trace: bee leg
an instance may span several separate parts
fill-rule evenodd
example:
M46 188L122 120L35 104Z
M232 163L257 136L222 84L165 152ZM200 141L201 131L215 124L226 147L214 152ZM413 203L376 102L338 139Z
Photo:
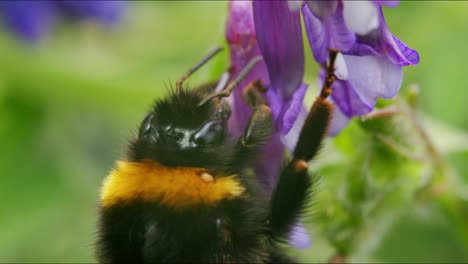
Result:
M273 116L270 108L266 105L266 101L263 97L264 89L259 82L253 82L243 91L243 98L246 103L253 111L250 117L247 125L243 133L237 141L237 153L236 158L231 165L233 169L243 167L250 163L254 158L258 147L266 143L273 133L274 129Z
M251 82L243 92L242 97L245 103L252 109L256 109L257 107L263 105L261 104L267 105L267 103L263 95L267 90L263 85L261 81L257 80L258 81Z
M312 106L298 140L293 156L293 160L289 162L283 170L272 196L270 208L271 208L269 220L273 237L283 238L288 235L292 228L303 214L310 194L313 181L309 176L307 163L314 157L320 148L321 143L326 134L326 131L332 111L332 105L319 97Z
M302 160L309 162L317 153L320 149L322 142L326 135L329 123L333 110L333 105L321 97L318 97L312 106L301 131L298 141L293 154L293 158L296 160Z
M240 139L240 142L243 147L248 148L255 147L263 144L269 139L273 132L274 127L273 122L273 118L271 110L267 105L265 100L262 94L266 91L263 87L260 81L256 81L251 83L243 92L243 98L246 103L252 108L253 112L249 119L248 124L243 134Z
M327 76L321 93L312 106L309 112L300 134L296 147L293 153L293 159L286 166L283 170L272 196L270 208L270 214L269 219L271 231L274 238L285 238L304 212L310 193L313 181L309 176L307 163L316 155L320 148L323 140L326 134L333 110L333 105L325 100L331 93L331 86L334 80L334 63L337 53L331 50L330 55L330 64L327 68Z

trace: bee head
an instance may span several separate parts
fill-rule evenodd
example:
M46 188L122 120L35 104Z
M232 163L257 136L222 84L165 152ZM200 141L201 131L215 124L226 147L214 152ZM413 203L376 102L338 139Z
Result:
M205 99L203 94L196 90L184 90L156 102L151 112L149 112L140 125L136 144L138 147L136 155L140 159L151 159L171 165L186 166L192 162L202 158L204 153L221 152L227 145L227 124L230 114L230 105L224 100L216 99L202 105L199 104ZM213 158L205 156L206 159Z
M186 79L215 55L223 49L219 47L193 67L176 82L176 89L174 93L167 97L156 102L151 112L145 117L140 126L137 140L130 146L130 159L135 161L150 159L160 162L167 166L197 166L206 168L227 165L235 152L235 143L229 142L227 134L227 123L231 111L228 103L223 98L228 97L262 57L254 57L233 81L229 81L231 73L227 71L221 78L215 86L202 86L194 90L183 89L183 83Z
M167 99L157 102L152 112L147 115L140 125L138 138L145 141L150 144L155 143L167 149L178 149L180 150L198 148L206 148L215 146L221 144L225 141L227 133L227 121L230 115L230 106L225 102L220 102L214 101L199 107L198 105L201 99L195 92L183 92L179 94L175 94Z

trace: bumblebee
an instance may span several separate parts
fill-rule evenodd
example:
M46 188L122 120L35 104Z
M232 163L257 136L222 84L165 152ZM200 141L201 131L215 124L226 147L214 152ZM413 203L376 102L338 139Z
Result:
M177 81L175 91L164 98L156 101L152 109L141 123L137 137L130 144L127 159L118 163L105 180L101 192L97 248L97 258L103 263L293 263L282 245L304 211L308 200L313 181L308 172L308 162L315 156L325 135L332 111L332 105L324 99L331 93L330 86L334 79L333 68L336 53L331 53L328 77L320 95L311 107L291 159L283 167L276 188L271 195L265 195L255 177L244 171L250 166L255 154L274 132L272 113L263 96L265 89L259 81L251 83L245 90L244 99L253 111L243 134L236 140L229 139L227 124L230 114L230 105L224 98L229 96L260 58L253 59L234 81L222 80L187 90L183 83L188 77L222 49L220 48L212 52Z

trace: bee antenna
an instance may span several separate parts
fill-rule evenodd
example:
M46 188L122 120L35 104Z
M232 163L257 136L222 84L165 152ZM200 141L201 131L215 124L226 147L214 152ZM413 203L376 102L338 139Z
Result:
M220 97L229 97L233 90L239 86L239 85L256 64L262 60L262 56L256 56L248 62L248 63L245 67L235 79L224 89L209 96L200 103L199 102L198 106L202 106L212 99Z
M231 77L231 74L229 70L225 72L224 72L220 78L216 87L214 91L217 92L224 90L225 88L228 84Z
M183 82L188 78L195 72L211 59L225 48L222 47L218 47L212 51L205 57L194 66L187 71L176 83L176 94L180 94L182 87Z

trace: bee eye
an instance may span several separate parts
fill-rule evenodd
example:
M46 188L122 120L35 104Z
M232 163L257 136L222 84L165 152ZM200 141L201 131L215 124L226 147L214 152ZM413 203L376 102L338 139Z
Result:
M214 120L216 121L211 121L207 123L199 130L192 136L192 140L196 145L203 146L217 144L217 143L221 143L224 138L226 132L225 123L219 120Z
M154 114L152 113L145 117L145 118L143 121L140 126L139 132L139 136L140 138L145 136L151 131L152 125L152 121L154 117Z
M168 131L168 136L173 140L177 142L183 139L184 135L183 133L179 132L172 128Z

